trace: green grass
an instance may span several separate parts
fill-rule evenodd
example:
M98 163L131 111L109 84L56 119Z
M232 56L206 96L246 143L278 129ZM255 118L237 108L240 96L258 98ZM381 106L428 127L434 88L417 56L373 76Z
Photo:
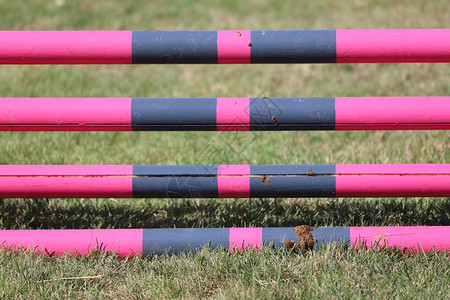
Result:
M420 255L408 257L392 251L382 253L375 251L351 252L337 244L317 251L298 255L290 255L283 252L265 249L257 253L251 251L243 254L229 255L226 251L205 249L197 254L183 254L173 257L165 255L146 259L137 258L132 260L119 261L114 255L99 255L93 258L80 258L68 257L56 258L37 257L28 253L15 253L5 250L0 257L0 296L13 298L22 295L27 299L31 295L46 299L53 298L96 298L152 299L157 296L161 298L242 298L261 299L288 298L296 299L351 298L374 297L383 299L443 299L448 298L448 282L444 279L449 277L448 256L444 254Z
M102 254L89 258L72 257L46 258L23 252L0 251L0 297L5 298L217 298L387 298L448 299L450 261L448 254L402 256L395 252L355 251L334 245L319 251L297 255L269 250L231 255L221 250L205 250L200 253L119 260L113 255ZM208 132L35 132L4 132L0 134L0 164L242 164L413 163L450 163L450 133L445 131L381 132L250 132L232 133ZM418 96L450 96L450 70L447 64L361 64L356 65L191 65L87 66L0 66L0 97L235 97ZM192 1L10 1L0 0L0 30L160 30L274 29L425 28L448 28L450 8L446 0L354 1ZM308 224L313 226L450 225L450 198L380 198L376 199L80 199L3 199L0 203L0 229L60 228L214 227L243 226L290 226ZM64 279L64 277L99 276L89 279Z

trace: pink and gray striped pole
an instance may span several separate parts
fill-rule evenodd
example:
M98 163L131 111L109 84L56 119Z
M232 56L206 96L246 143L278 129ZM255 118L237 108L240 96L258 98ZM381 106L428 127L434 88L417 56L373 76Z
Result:
M299 63L450 63L450 29L380 29L380 30L294 30L275 31L269 30L252 31L248 30L190 31L0 31L0 64L169 64L173 63L198 64Z
M250 249L259 249L266 245L276 248L296 247L297 244L299 249L314 249L333 242L344 243L355 249L380 248L395 248L408 253L438 251L450 251L450 226L408 226L386 227L322 227L310 228L306 225L297 227L247 228L202 228L168 229L94 229L72 230L0 230L0 241L4 247L16 249L20 248L33 249L40 254L50 255L75 254L88 255L93 251L102 251L113 252L122 257L129 256L196 251L206 246L213 248L222 247L231 251ZM300 235L298 227L303 227Z
M53 197L70 198L98 197L141 198L214 198L317 197L450 197L450 164L381 164L377 165L175 165L10 165L0 165L0 198L49 198Z
M289 98L270 98L259 98L0 98L0 131L124 131L157 130L251 131L258 130L426 130L450 130L450 97L349 97L307 98L303 97Z

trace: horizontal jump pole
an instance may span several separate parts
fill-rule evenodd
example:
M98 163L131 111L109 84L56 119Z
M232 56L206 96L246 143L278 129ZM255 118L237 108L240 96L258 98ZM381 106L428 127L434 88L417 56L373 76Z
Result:
M152 131L156 130L173 131L197 130L202 131L242 131L313 130L450 130L450 97L381 97L273 98L261 97L259 98L0 98L0 131Z
M129 256L198 251L205 247L215 248L222 247L232 252L250 249L260 249L264 246L287 249L302 250L312 250L334 242L346 244L353 248L358 249L379 248L377 249L393 248L409 253L437 251L450 251L450 226L410 226L388 227L320 227L312 228L308 226L302 225L295 227L250 228L201 228L167 229L96 229L66 230L0 230L0 241L3 247L17 249L34 249L35 253L53 256L59 256L63 254L82 255L88 255L93 251L102 251L115 253L122 257Z
M251 31L247 30L191 31L0 31L0 64L239 64L262 63L445 63L450 62L450 29L380 29L376 30L291 30L279 31L265 30Z
M0 165L0 198L47 198L56 197L63 198L106 197L129 198L210 198L321 197L450 197L450 164L377 164L373 165L174 165L19 165Z

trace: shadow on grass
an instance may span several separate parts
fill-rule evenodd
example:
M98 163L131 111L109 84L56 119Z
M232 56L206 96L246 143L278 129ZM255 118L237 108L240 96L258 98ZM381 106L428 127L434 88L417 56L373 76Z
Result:
M303 199L296 200L259 199L232 199L228 200L206 199L170 199L164 202L151 200L142 200L139 205L127 204L105 200L96 203L83 200L82 204L63 199L0 199L0 225L3 229L36 228L46 229L55 228L136 228L205 227L268 226L295 226L301 224L307 224L313 226L350 226L415 225L449 225L450 198L398 199Z

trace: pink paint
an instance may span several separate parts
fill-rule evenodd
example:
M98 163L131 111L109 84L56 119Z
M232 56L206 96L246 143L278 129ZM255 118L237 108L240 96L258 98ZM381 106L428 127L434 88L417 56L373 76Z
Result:
M218 175L220 176L224 176L231 175L229 176L249 175L250 173L250 165L218 165Z
M0 165L0 176L120 176L133 175L133 165Z
M250 131L250 98L217 98L216 115L217 131Z
M132 198L132 179L133 165L21 165L0 165L0 197L7 197L11 198L20 197L40 197L44 198L51 197L115 197Z
M132 31L0 31L0 64L132 64Z
M450 62L450 29L403 29L399 30L336 30L336 63L404 63L408 62L439 63L446 63Z
M220 64L250 64L251 60L251 31L247 30L239 31L231 30L227 30L223 31L219 30L217 33L217 40L218 62Z
M431 250L440 251L450 251L450 226L402 226L400 227L394 226L392 227L350 227L350 238L352 247L375 247L380 248L388 246L394 247L414 252L419 252L423 251L428 252Z
M429 129L450 129L450 97L335 97L336 121L336 130L399 130L408 129L412 130Z
M250 198L250 165L218 165L218 194L219 198Z
M337 164L335 167L336 175L450 175L450 164Z
M37 253L41 253L49 255L61 255L65 253L72 254L80 254L87 255L93 250L99 250L117 253L120 257L129 256L134 256L136 252L140 256L142 253L143 229L90 229L86 230L0 230L0 241L5 247L14 248L34 248Z
M230 251L235 253L235 250L244 250L248 247L254 249L261 249L263 244L262 237L262 228L230 228L230 234L229 239Z
M441 175L433 176L423 176L409 175L405 176L397 175L379 175L377 176L336 176L336 197L450 197L450 176Z
M110 198L132 198L132 177L103 177L99 176L97 177L0 177L0 198Z
M131 98L0 98L0 130L22 131L45 130L49 130L60 131L64 130L73 131L91 131L95 130L116 131L131 131Z

